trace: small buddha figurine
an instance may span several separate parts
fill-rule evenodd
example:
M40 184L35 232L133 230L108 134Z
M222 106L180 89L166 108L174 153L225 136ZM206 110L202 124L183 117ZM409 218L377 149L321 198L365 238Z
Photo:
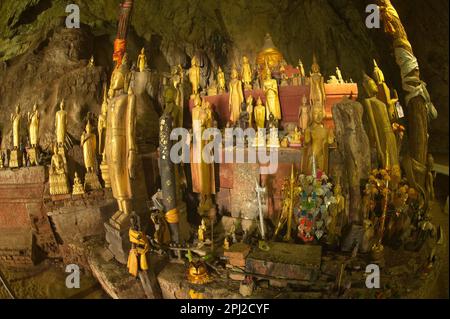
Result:
M65 164L62 155L58 152L58 148L55 144L53 147L53 154L51 160L51 164L49 172L49 176L50 194L52 195L56 195L69 194L69 187L67 175L65 168Z
M249 115L248 123L248 127L252 128L253 118L253 96L251 95L249 95L246 100L247 112Z
M293 146L301 145L301 133L297 126L294 129L294 131L291 136L292 136L290 144Z
M310 102L313 108L317 105L321 106L325 115L325 105L326 97L324 83L324 78L320 72L320 68L317 62L316 56L314 54L313 59L313 63L311 67L310 84Z
M281 109L279 99L278 89L278 85L276 80L272 78L270 68L266 62L266 68L265 77L263 83L263 89L265 94L266 100L266 110L267 108L266 114L268 120L271 113L277 121L281 120Z
M92 126L89 119L85 129L81 136L81 140L80 145L82 146L83 152L84 162L87 172L95 172L96 156L96 147L97 143L95 134L93 133Z
M82 183L80 178L79 177L77 172L75 172L74 178L74 182L73 186L72 195L81 195L85 193L84 187Z
M266 108L262 103L262 101L260 97L258 97L256 105L253 111L254 113L255 122L257 129L261 129L265 127L265 122L266 114L265 116Z
M305 72L303 63L301 59L299 59L298 65L297 69L299 70L299 75L301 80L301 84L304 84L304 79L306 75Z
M307 128L309 123L309 119L310 107L305 103L307 103L307 99L305 95L303 95L302 99L302 103L300 107L299 108L298 122L298 126L302 132L306 132L305 131Z
M147 65L147 61L145 53L145 48L142 48L137 60L138 68L139 68L139 72L144 72L145 69Z
M323 124L323 109L321 105L316 105L312 110L312 122L311 126L306 129L304 139L304 143L309 146L308 154L311 157L307 159L308 164L311 159L315 159L316 165L318 169L323 172L328 172L328 145L334 143L334 136L331 130L326 129ZM311 171L308 168L307 171Z
M60 103L60 110L56 112L55 121L56 139L58 148L59 147L63 147L65 142L67 126L67 113L64 109L64 101L63 99Z
M231 79L229 83L229 102L230 122L234 124L238 123L240 111L243 100L244 102L244 97L242 89L242 82L238 78L238 73L236 69L237 68L233 68L231 72Z
M248 56L243 56L242 59L242 75L241 73L242 80L244 84L244 89L247 90L251 90L252 88L252 77L253 79L252 70L249 61L247 57Z
M226 85L224 72L222 70L220 66L219 67L217 73L217 83L218 93L221 94L225 92L226 90Z
M201 223L199 226L198 231L198 241L201 243L205 242L205 233L207 229L206 225L206 221L205 218L202 218Z
M200 69L196 56L194 56L191 61L191 67L189 70L189 80L191 84L192 88L192 92L191 99L192 99L198 94L200 86Z
M94 62L94 58L92 55L89 60L88 67L89 68L94 68L95 66Z
M281 64L279 69L281 76L281 81L280 86L288 86L288 77L286 73L286 65L287 65L286 61L283 60Z
M336 76L339 84L344 84L344 82L341 71L340 71L339 67L336 67Z
M224 242L223 246L224 250L229 250L230 248L230 243L227 235L224 240Z

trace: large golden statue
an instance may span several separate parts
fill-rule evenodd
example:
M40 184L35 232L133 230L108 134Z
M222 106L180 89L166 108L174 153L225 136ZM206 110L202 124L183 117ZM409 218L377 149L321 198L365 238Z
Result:
M377 97L388 106L388 113L390 121L392 122L396 119L395 106L396 101L393 97L392 99L391 96L390 90L386 84L385 81L384 75L382 71L379 67L375 59L373 60L374 64L373 77L378 87L378 92Z
M314 54L313 59L313 63L311 67L310 82L310 103L312 107L319 105L321 106L325 116L325 106L326 96L324 84L324 79L320 71L320 66L318 65L316 56Z
M139 54L137 62L140 73L141 71L142 73L145 69L147 65L147 61L145 53L145 48L142 48L141 51L141 53Z
M219 67L217 73L217 79L218 89L218 93L221 94L225 92L226 90L226 85L224 72L222 70L220 66Z
M15 113L11 114L12 132L12 139L13 149L16 150L20 148L21 140L21 114L20 107L18 104L16 107Z
M238 122L241 109L241 105L244 100L244 97L242 89L242 82L238 78L238 72L234 67L231 72L231 79L229 83L229 104L230 120L233 124Z
M50 195L57 195L68 194L70 193L69 188L69 184L64 160L62 155L59 153L57 145L53 145L53 155L51 159L51 164L49 172L49 177Z
M39 133L40 115L39 113L36 102L33 106L33 111L29 113L28 114L28 127L29 131L30 145L32 148L36 148L38 146L39 142Z
M67 126L67 113L64 109L64 101L63 99L60 103L60 110L56 112L55 122L56 136L57 146L62 148L65 142Z
M252 88L252 72L250 64L247 56L243 56L242 59L242 75L241 73L242 80L244 84L244 88L247 90L251 90Z
M194 107L192 110L192 115L194 138L193 150L192 152L193 160L191 160L191 166L193 185L193 191L200 194L200 201L198 210L199 214L204 215L213 207L212 194L215 194L215 184L214 163L207 163L203 155L204 146L210 141L206 141L201 138L205 129L211 127L212 119L206 102L203 107L199 96L194 97Z
M119 229L128 227L129 217L132 211L132 205L131 201L133 196L132 190L131 179L134 179L135 173L136 148L135 141L135 122L136 124L135 96L130 85L128 90L128 94L124 93L125 83L129 71L126 62L114 70L110 87L110 92L111 98L108 105L107 120L107 127L105 148L106 158L109 170L109 176L113 194L118 203L118 211L114 214L110 220L110 224Z
M276 80L272 78L270 69L268 63L266 63L266 70L265 77L263 83L263 88L266 99L266 107L267 109L266 114L266 118L268 121L271 113L277 121L281 120L281 109L279 99L278 89L278 85Z
M374 80L365 74L364 75L363 86L368 97L364 101L365 111L369 124L370 129L368 131L371 144L376 146L378 156L381 167L385 167L388 162L391 166L399 164L396 138L390 122L386 105L377 98L378 91L378 87Z
M309 172L313 172L313 162L315 162L315 168L320 170L323 172L328 173L328 149L329 145L334 143L334 136L332 131L324 127L323 122L324 113L323 112L323 108L319 104L312 108L312 125L305 130L304 143L308 146L308 150L306 153L306 167L305 171Z
M191 67L189 70L189 80L192 86L192 93L191 97L192 99L198 94L200 86L200 66L198 65L198 61L196 56L194 56L191 61Z

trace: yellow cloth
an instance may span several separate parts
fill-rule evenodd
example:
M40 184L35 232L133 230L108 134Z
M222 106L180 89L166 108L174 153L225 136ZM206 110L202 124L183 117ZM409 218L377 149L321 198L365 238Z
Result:
M127 265L130 274L136 277L138 273L139 268L144 271L148 270L148 265L147 261L146 254L149 250L149 244L146 236L142 232L131 229L129 231L129 239L132 244L132 247L129 254Z

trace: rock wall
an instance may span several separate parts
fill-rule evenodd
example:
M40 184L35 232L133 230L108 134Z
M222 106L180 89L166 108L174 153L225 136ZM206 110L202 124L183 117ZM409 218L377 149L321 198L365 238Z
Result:
M253 59L262 45L265 33L270 31L275 44L284 54L287 62L296 65L298 58L302 58L308 71L312 60L312 53L316 52L325 78L334 73L335 67L339 65L345 78L359 81L362 70L371 71L371 58L376 58L384 72L390 86L398 89L401 95L399 70L394 61L390 45L382 31L376 29L370 30L365 27L365 6L373 0L262 0L258 1L244 0L217 1L211 0L188 0L158 1L136 0L129 37L129 54L135 59L141 46L147 48L150 68L160 71L168 71L170 65L181 63L185 67L189 67L190 57L197 53L203 54L205 65L223 65L228 78L231 64L238 63L243 53ZM420 64L423 78L428 84L429 91L441 116L431 126L430 151L448 153L448 49L448 0L417 1L392 0L401 16ZM65 14L64 10L67 3L62 0L3 0L0 6L0 60L3 64L0 69L0 87L4 86L5 78L13 82L8 88L20 93L30 92L30 97L36 95L30 90L20 91L16 87L36 85L44 80L34 77L31 83L11 75L8 70L18 63L23 69L27 63L19 59L34 50L47 46L50 31ZM93 37L90 48L82 47L80 58L86 59L93 51L98 64L110 71L113 39L115 35L119 0L75 0L80 7L82 23L86 24ZM13 107L14 99L4 100L4 92L0 91L0 107L2 113L9 114ZM54 103L43 99L47 107L54 107ZM45 79L53 79L52 75L44 71ZM86 107L92 106L91 102L77 103ZM4 115L0 120L5 126Z

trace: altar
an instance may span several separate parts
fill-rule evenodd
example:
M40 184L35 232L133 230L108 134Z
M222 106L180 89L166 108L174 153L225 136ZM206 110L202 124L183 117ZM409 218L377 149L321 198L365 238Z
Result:
M301 105L302 97L305 96L309 99L310 88L309 85L291 85L287 86L279 86L279 97L282 110L282 125L289 123L298 123L299 106ZM353 100L356 100L358 93L358 88L356 83L345 83L341 84L324 84L326 94L325 113L324 124L328 127L333 127L332 114L332 109L333 105L340 101L345 96L351 96ZM228 118L230 114L228 105L229 99L228 91L227 93L204 97L212 106L218 118L218 124L220 128L225 127ZM256 102L259 96L265 105L265 97L262 89L252 89L244 92L246 98L251 94ZM193 106L192 98L189 102L189 109L192 110Z

